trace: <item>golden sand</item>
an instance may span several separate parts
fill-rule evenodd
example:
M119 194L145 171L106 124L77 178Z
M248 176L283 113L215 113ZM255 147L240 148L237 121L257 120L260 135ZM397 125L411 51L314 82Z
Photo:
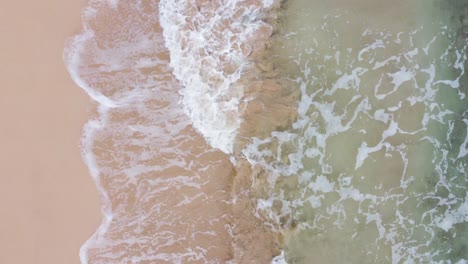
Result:
M9 1L3 4L0 10L0 30L2 37L0 44L0 79L2 83L0 102L0 114L2 122L0 133L1 148L0 155L0 167L2 180L0 186L0 203L2 210L0 226L0 263L72 264L79 263L79 247L93 232L100 220L98 193L80 156L79 141L82 127L87 118L88 97L71 80L62 61L62 53L65 40L80 28L80 9L85 3L81 1L48 0L21 2Z

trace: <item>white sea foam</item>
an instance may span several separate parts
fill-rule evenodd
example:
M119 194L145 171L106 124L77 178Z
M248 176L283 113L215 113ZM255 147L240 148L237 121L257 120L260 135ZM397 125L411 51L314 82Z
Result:
M101 238L106 233L113 218L113 213L111 207L111 202L109 198L107 190L103 187L100 176L101 172L95 156L92 151L93 145L95 140L94 135L96 131L103 129L107 122L109 108L102 104L98 108L99 118L90 120L84 126L81 140L82 154L83 159L89 170L91 176L95 182L96 185L101 196L103 219L100 225L93 235L83 244L80 250L80 259L82 264L88 264L88 259L87 250L90 245Z
M68 41L64 53L64 58L65 64L70 75L74 82L88 94L88 96L99 104L98 111L99 115L98 118L89 120L84 126L81 141L82 153L82 157L88 168L89 172L95 183L101 196L103 218L101 223L98 228L94 233L82 246L80 250L80 259L82 264L88 264L88 248L106 233L113 218L113 214L110 201L107 190L103 187L100 176L101 172L94 154L92 150L95 139L95 133L106 126L108 115L108 109L118 107L118 103L108 97L104 96L101 92L90 85L86 80L81 77L81 68L83 63L82 58L86 48L86 43L95 37L94 32L88 29L81 34L74 37ZM86 9L85 15L93 14L92 9Z
M238 0L225 0L210 4L204 3L210 7L196 6L190 1L184 0L161 0L160 5L160 23L164 30L165 45L170 52L171 58L170 66L174 69L174 74L184 87L181 91L185 111L192 121L194 126L206 139L208 143L228 154L232 153L234 140L242 120L242 112L239 105L243 95L243 88L239 83L242 73L249 64L247 58L253 48L248 42L255 38L254 34L259 28L269 26L259 19L262 13L261 7ZM264 6L269 7L273 5L273 1L266 1Z
M468 155L468 129L467 127L466 135L464 141L460 146L459 152L457 158L462 158ZM463 121L467 126L468 128L468 119L464 119Z
M116 107L118 104L110 98L105 96L100 92L94 88L85 80L79 76L80 69L79 68L82 62L82 52L85 47L85 43L94 38L94 34L92 30L86 30L81 34L76 36L67 43L67 47L64 53L64 60L69 73L74 82L86 92L88 96L100 104L109 107Z
M281 251L281 254L273 258L272 262L270 263L273 264L287 264L286 257L285 259L284 251Z
M458 199L452 195L447 198L449 199L441 199L440 206L447 205L457 204L458 208L450 208L442 215L435 215L434 219L434 223L440 228L447 232L451 229L457 224L462 224L468 222L468 200L467 198L468 192L467 192L464 199Z

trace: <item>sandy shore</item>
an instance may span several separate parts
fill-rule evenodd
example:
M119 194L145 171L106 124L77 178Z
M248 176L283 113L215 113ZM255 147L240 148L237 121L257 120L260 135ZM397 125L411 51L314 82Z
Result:
M0 169L1 173L0 196L0 205L2 209L2 219L0 223L0 263L74 264L79 262L79 247L94 231L100 220L98 193L81 159L78 147L82 127L87 118L88 98L70 79L62 61L62 52L65 39L80 30L80 10L85 1L75 1L47 0L49 1L8 2L0 10L0 30L2 37L0 44L0 79L2 83L0 102L0 113L2 124L0 131Z

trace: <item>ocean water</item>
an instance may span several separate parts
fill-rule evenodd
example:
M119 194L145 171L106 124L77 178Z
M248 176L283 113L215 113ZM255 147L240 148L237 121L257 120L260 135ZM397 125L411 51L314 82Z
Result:
M79 251L83 263L468 263L468 75L465 71L468 61L468 1L417 0L405 1L339 0L262 0L138 0L91 0L83 11L83 31L65 45L64 60L72 78L95 102L82 136L82 156L101 194L103 217L101 225Z

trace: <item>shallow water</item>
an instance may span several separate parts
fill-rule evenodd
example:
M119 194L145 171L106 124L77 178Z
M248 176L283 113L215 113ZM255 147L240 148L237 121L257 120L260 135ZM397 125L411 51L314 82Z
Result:
M298 107L299 117L288 131L275 132L269 137L256 139L243 152L249 159L266 167L272 173L264 181L265 195L258 200L258 208L266 218L282 228L285 236L285 255L288 263L458 263L468 260L467 219L467 122L467 51L466 38L459 20L468 2L416 1L309 1L287 1L271 52L274 64L279 68L283 79L302 93Z
M260 220L255 217L248 195L241 186L241 177L234 178L236 172L227 155L221 151L228 152L230 142L219 150L209 145L210 135L206 140L194 128L198 123L190 118L190 113L205 114L208 129L215 135L220 133L219 118L207 113L210 108L223 109L224 101L215 99L219 95L210 84L210 77L190 83L194 79L199 78L200 71L196 71L198 51L189 49L178 58L186 63L193 60L188 69L193 72L179 73L180 83L173 74L177 64L175 56L166 47L165 38L159 22L159 9L169 2L145 1L111 1L90 1L83 13L83 33L70 40L65 50L64 58L72 78L96 103L92 116L83 129L82 146L83 158L101 193L104 219L96 232L82 247L80 254L82 263L203 263L248 262L267 263L277 251L276 240L271 232L260 224ZM175 34L197 34L181 25L173 24ZM190 12L190 7L179 1L180 12ZM183 102L191 92L198 101ZM205 85L205 92L199 93L196 85ZM194 18L194 23L207 19L202 15ZM188 78L188 83L183 86L184 78ZM206 98L208 92L216 95ZM220 110L221 118L227 114Z
M468 218L467 185L468 140L467 55L467 29L468 1L420 1L316 0L272 1L202 1L182 0L108 1L92 0L83 13L83 33L70 40L65 51L65 61L73 79L97 104L83 132L82 154L102 195L104 220L98 230L81 248L82 263L268 263L283 250L276 263L465 263L468 259L466 225Z

